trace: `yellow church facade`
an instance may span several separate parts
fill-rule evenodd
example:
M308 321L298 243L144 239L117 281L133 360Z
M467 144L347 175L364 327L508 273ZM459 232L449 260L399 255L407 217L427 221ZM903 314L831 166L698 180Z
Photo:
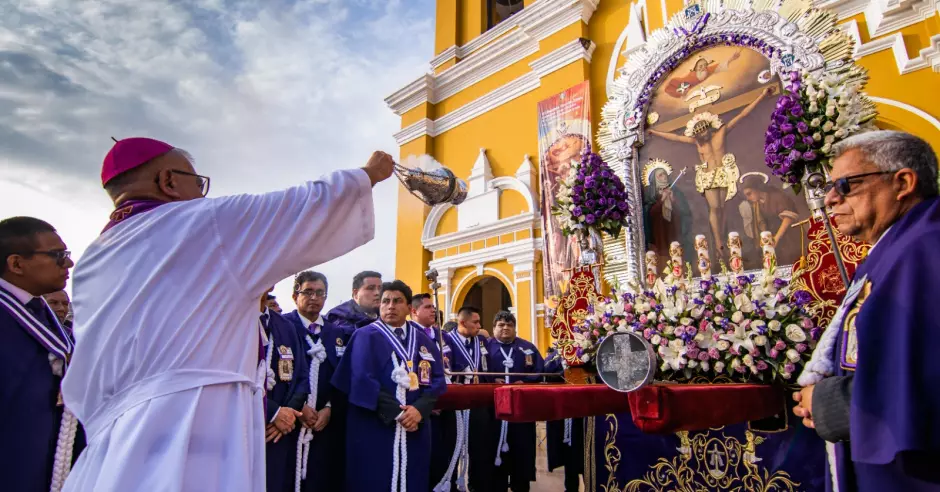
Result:
M396 249L396 276L420 291L428 291L424 272L435 267L441 287L437 301L449 320L464 303L483 308L484 328L488 329L496 309L510 306L518 321L519 336L532 341L544 352L552 341L546 322L542 214L551 213L540 205L538 103L587 80L590 88L592 135L596 135L613 82L627 58L688 4L680 0L437 0L435 51L428 72L387 98L388 106L401 117L401 130L395 134L402 156L429 154L468 183L468 199L460 205L428 207L400 187ZM879 111L876 126L919 134L940 150L940 100L935 94L940 85L940 18L936 0L829 0L813 4L836 12L840 27L855 41L854 59L872 74L866 90Z

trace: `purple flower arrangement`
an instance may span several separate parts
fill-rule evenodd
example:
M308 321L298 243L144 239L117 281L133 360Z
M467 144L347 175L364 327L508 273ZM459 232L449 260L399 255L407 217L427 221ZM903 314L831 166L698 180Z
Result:
M571 235L577 231L592 228L617 238L626 222L628 210L627 196L623 182L616 174L588 145L582 155L581 161L573 167L559 187L552 213L559 217L562 230L565 235Z
M699 376L711 377L726 376L735 381L790 384L798 375L798 370L809 358L821 332L805 309L807 293L800 291L790 293L788 282L778 278L772 273L765 273L761 278L750 276L717 275L689 286L680 281L670 287L660 280L651 290L631 289L628 293L600 299L582 323L573 327L573 342L581 361L591 366L598 346L610 333L631 331L639 333L653 345L659 360L658 379L687 381Z
M795 192L799 192L801 180L806 173L819 171L824 166L831 167L830 158L833 146L839 141L862 129L862 125L874 118L877 114L872 103L859 91L867 79L867 72L857 67L847 70L826 74L820 77L809 73L790 72L785 78L787 82L784 93L778 100L765 136L765 162L772 173L791 185Z

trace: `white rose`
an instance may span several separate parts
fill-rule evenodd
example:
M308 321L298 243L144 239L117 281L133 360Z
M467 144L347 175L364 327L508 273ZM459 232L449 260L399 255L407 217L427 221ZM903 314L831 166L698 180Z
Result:
M827 154L830 152L831 148L831 144L827 143L821 147L820 151Z
M768 324L768 328L772 331L779 331L781 326L780 322L776 320L771 320Z
M739 311L735 311L731 317L731 321L737 324L742 322L744 318L743 314Z
M818 142L822 140L822 136L821 133L818 132L813 135L813 140L816 142Z
M796 362L800 360L800 355L798 351L794 349L791 348L786 351L786 358L792 362Z
M681 318L680 323L681 325L688 326L692 323L693 320L691 318L683 317L685 318Z
M722 290L717 292L714 295L716 299L720 302L725 302L723 301L727 298L727 294Z
M589 362L590 360L590 355L588 354L583 354L581 357L581 361L585 363Z
M652 345L659 345L661 341L661 336L657 334L658 335L653 335L653 336L650 341Z
M785 328L786 337L790 340L797 343L804 342L806 339L805 333L802 328L795 324L790 324Z
M791 310L789 306L785 304L780 306L777 309L778 314L782 316L786 316L790 311Z
M783 372L782 371L781 376L783 379L790 379L792 376L792 374L788 372Z
M752 356L748 354L743 357L743 363L747 366L749 367L754 365L754 361Z
M835 141L835 137L831 135L827 135L829 136L824 137L824 143L829 144L833 144Z
M716 348L720 351L726 351L730 348L731 344L726 340L719 340L716 344Z
M705 341L705 334L702 332L698 332L693 339L694 341L699 343Z
M832 118L835 114L835 106L829 105L831 106L827 106L825 114L827 117Z
M766 336L762 335L759 335L754 338L754 341L755 345L760 346L764 346L766 345L768 340Z
M688 362L687 367L690 368L694 368L698 366L698 361L695 359L690 359Z
M654 312L650 312L648 315L648 320L651 322L656 322L657 318L657 314Z
M756 320L751 323L751 328L755 330L766 325L766 323L762 320Z
M820 101L824 99L826 96L826 92L824 91L819 91L816 95L816 99Z
M813 102L811 102L808 108L809 113L814 113L818 112L819 109L817 104L814 100ZM818 125L819 124L815 125L818 126Z
M841 129L836 130L834 134L835 137L840 139L845 137L847 134L847 132L843 129L839 128Z
M731 369L736 369L736 368L741 366L741 361L739 358L735 357L731 362Z
M675 329L673 326L669 325L665 328L664 332L666 335L670 335L674 334L675 330Z
M724 370L725 366L724 362L719 361L715 363L714 368L714 369L716 373L720 373Z
M834 124L832 121L828 121L823 124L822 130L826 132L831 132L834 126Z

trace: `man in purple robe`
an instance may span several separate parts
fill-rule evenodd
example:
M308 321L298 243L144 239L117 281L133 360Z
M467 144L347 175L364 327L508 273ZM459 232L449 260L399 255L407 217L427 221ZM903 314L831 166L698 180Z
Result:
M353 282L352 299L335 307L328 312L325 318L326 322L330 323L342 329L345 335L344 344L356 329L372 324L376 320L379 310L379 293L382 285L381 274L373 271L362 271L354 276Z
M334 391L330 381L339 362L340 356L336 351L344 349L334 342L342 337L342 330L326 322L320 314L328 295L328 280L321 272L305 271L295 276L292 297L298 309L283 316L293 323L304 341L307 355L306 362L310 374L317 373L317 379L310 384L311 395L302 410L301 422L303 427L302 432L311 436L307 450L300 450L307 453L307 464L302 490L306 492L324 492L344 490L343 460L338 458L345 453L345 437L342 433L345 429L341 408L334 404Z
M494 475L494 491L504 491L509 487L515 492L528 492L531 481L536 480L536 432L535 423L515 423L502 422L495 427L494 435L498 435ZM536 346L528 341L516 337L516 318L509 311L499 311L494 318L494 338L488 340L487 350L489 354L488 364L491 372L518 373L543 373L544 361ZM515 383L538 382L541 377L537 375L517 377L507 375L494 378L497 383Z
M306 348L293 324L268 307L267 295L260 297L260 322L264 329L266 338L266 362L267 366L265 416L266 460L266 487L269 492L288 492L294 490L296 453L298 434L298 421L309 391L309 368L306 362L305 352Z
M928 143L910 134L879 130L854 136L835 146L831 185L825 198L840 232L873 245L865 261L859 266L842 303L798 380L803 389L793 395L798 404L794 411L827 442L830 461L828 487L838 491L940 491L940 370L933 348L940 335L940 322L934 310L940 285L940 262L935 258L940 244L940 203L937 179L937 158Z
M458 490L460 486L469 485L469 491L486 491L492 489L496 439L493 430L496 424L492 408L476 408L455 412L455 419L446 428L439 448L432 448L435 454L440 454L446 461L445 473L432 476L432 484L452 483L451 490ZM443 335L444 342L443 357L445 368L451 372L450 384L467 384L492 383L490 376L460 375L465 372L485 372L489 370L486 338L480 335L481 323L479 310L471 306L464 306L457 313L457 328ZM457 424L462 426L461 435L465 436L465 441L457 450ZM453 458L456 450L458 461Z
M53 483L54 462L58 456L68 457L57 482L61 486L74 458L78 456L82 446L74 446L75 434L57 453L57 444L65 410L62 403L60 383L73 347L72 335L62 326L41 296L62 290L65 286L73 263L63 241L49 223L30 217L14 217L0 221L0 375L0 435L0 474L4 490L31 492L48 491Z
M348 396L346 491L365 492L388 489L391 483L391 491L428 492L431 435L427 420L439 395L446 390L441 353L426 334L407 321L412 292L409 286L397 280L382 284L380 296L380 319L354 332L332 380L334 387Z

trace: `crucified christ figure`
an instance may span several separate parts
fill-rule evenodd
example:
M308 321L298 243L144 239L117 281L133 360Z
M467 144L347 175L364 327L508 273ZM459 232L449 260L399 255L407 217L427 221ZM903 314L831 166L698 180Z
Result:
M722 239L725 235L725 202L733 198L737 191L736 185L740 173L734 155L726 152L725 142L727 133L752 112L759 102L776 91L776 86L770 86L765 89L735 117L725 125L719 117L707 111L696 115L687 123L684 135L650 130L650 134L672 141L696 145L701 164L695 166L696 174L695 182L697 191L703 194L709 207L709 221L715 245L720 252L724 252L724 244Z

